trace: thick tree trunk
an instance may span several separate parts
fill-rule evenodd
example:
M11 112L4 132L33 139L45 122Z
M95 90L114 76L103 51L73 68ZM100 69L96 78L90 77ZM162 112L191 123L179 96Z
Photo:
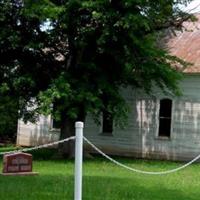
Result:
M75 135L75 123L76 121L80 121L84 122L85 116L84 112L81 112L81 115L75 120L73 120L67 117L64 111L63 114L61 116L61 134L60 139L64 139ZM59 145L59 151L62 156L62 157L67 158L74 158L75 156L75 140L72 140L65 142Z
M61 130L61 134L60 139L64 139L75 135L75 121L73 120L67 119L63 119L65 120L62 120ZM74 151L75 153L74 147L75 149L75 144L74 140L71 140L60 144L59 147L59 152L61 153L62 157L67 158L73 158L74 156Z

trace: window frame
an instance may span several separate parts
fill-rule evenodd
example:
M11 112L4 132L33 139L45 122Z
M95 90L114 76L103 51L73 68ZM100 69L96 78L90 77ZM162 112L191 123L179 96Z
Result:
M101 119L101 125L100 134L104 136L113 136L114 128L114 123L113 119L111 119L112 121L112 132L110 132L104 131L104 112L102 112Z
M157 99L157 103L156 118L156 133L155 137L156 139L171 140L173 137L172 138L173 134L173 119L174 107L174 103L173 99L172 99L168 97L162 97L164 98ZM170 134L169 136L159 135L160 119L160 115L161 101L166 99L171 101L171 113Z
M53 122L54 120L52 115L50 115L50 131L60 131L62 129L60 128L54 128L53 126Z

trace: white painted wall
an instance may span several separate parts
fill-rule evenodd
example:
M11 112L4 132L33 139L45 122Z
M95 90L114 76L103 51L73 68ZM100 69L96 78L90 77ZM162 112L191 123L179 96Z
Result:
M51 124L51 118L50 116L46 117L44 116L40 116L38 121L36 124L30 123L25 124L23 121L19 120L18 123L18 124L17 145L22 146L34 146L42 144L51 143L49 142L57 141L59 138L60 134L58 130L52 129Z
M150 97L139 91L128 89L122 91L123 94L131 108L128 121L128 126L124 129L122 129L115 127L112 135L108 136L101 133L102 128L94 123L92 119L88 116L84 131L84 135L99 147L107 153L112 154L148 158L154 158L176 160L188 160L200 153L200 75L187 75L185 79L179 84L184 94L180 97L170 97L173 99L171 136L169 139L158 137L158 130L159 100L167 97L157 90L154 97ZM51 131L51 121L50 116L46 118L42 116L37 124L25 124L19 120L19 127L17 141L18 145L31 146L56 140L59 138L59 131ZM89 146L85 145L86 149L91 152L93 151Z
M200 76L196 75L186 75L186 78L179 84L184 94L180 97L169 97L173 100L172 113L172 119L171 136L169 139L160 137L158 135L159 100L167 97L157 90L155 93L155 97L150 97L138 91L133 91L129 89L123 92L131 108L131 112L129 118L129 124L124 130L116 129L114 131L113 136L104 136L99 132L100 128L93 123L91 119L87 120L85 131L85 135L104 151L111 154L124 155L148 158L152 158L176 160L187 160L194 157L200 153Z

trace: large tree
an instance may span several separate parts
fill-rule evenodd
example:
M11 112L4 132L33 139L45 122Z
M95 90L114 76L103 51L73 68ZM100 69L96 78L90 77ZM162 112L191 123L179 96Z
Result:
M135 88L140 88L149 93L155 84L165 92L171 91L175 94L179 93L177 82L181 77L180 73L175 69L175 64L180 68L186 64L182 60L169 55L167 51L161 48L157 42L161 32L167 28L180 29L184 20L192 20L192 16L181 11L178 5L187 4L191 0L160 0L156 1L140 0L72 0L65 1L59 0L40 0L36 1L26 0L0 0L0 67L1 85L10 89L6 92L19 99L20 116L27 120L33 120L38 113L51 114L56 118L61 120L61 138L67 137L74 133L74 122L78 120L84 121L89 112L97 122L102 111L106 111L116 122L123 122L128 112L126 103L120 93L120 89L129 85ZM63 145L63 152L69 152L69 146Z

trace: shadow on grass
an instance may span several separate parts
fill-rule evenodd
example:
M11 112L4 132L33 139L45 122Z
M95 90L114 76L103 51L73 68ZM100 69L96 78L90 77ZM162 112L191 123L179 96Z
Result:
M146 182L143 180L139 181L138 179L130 178L122 178L103 176L83 176L83 200L197 200L200 195L200 192L195 194L191 190L191 193L184 192L184 190L174 189L165 185L160 182ZM73 193L74 177L70 175L71 176L57 175L44 175L40 174L42 175L31 177L0 177L0 199L11 200L73 200Z

